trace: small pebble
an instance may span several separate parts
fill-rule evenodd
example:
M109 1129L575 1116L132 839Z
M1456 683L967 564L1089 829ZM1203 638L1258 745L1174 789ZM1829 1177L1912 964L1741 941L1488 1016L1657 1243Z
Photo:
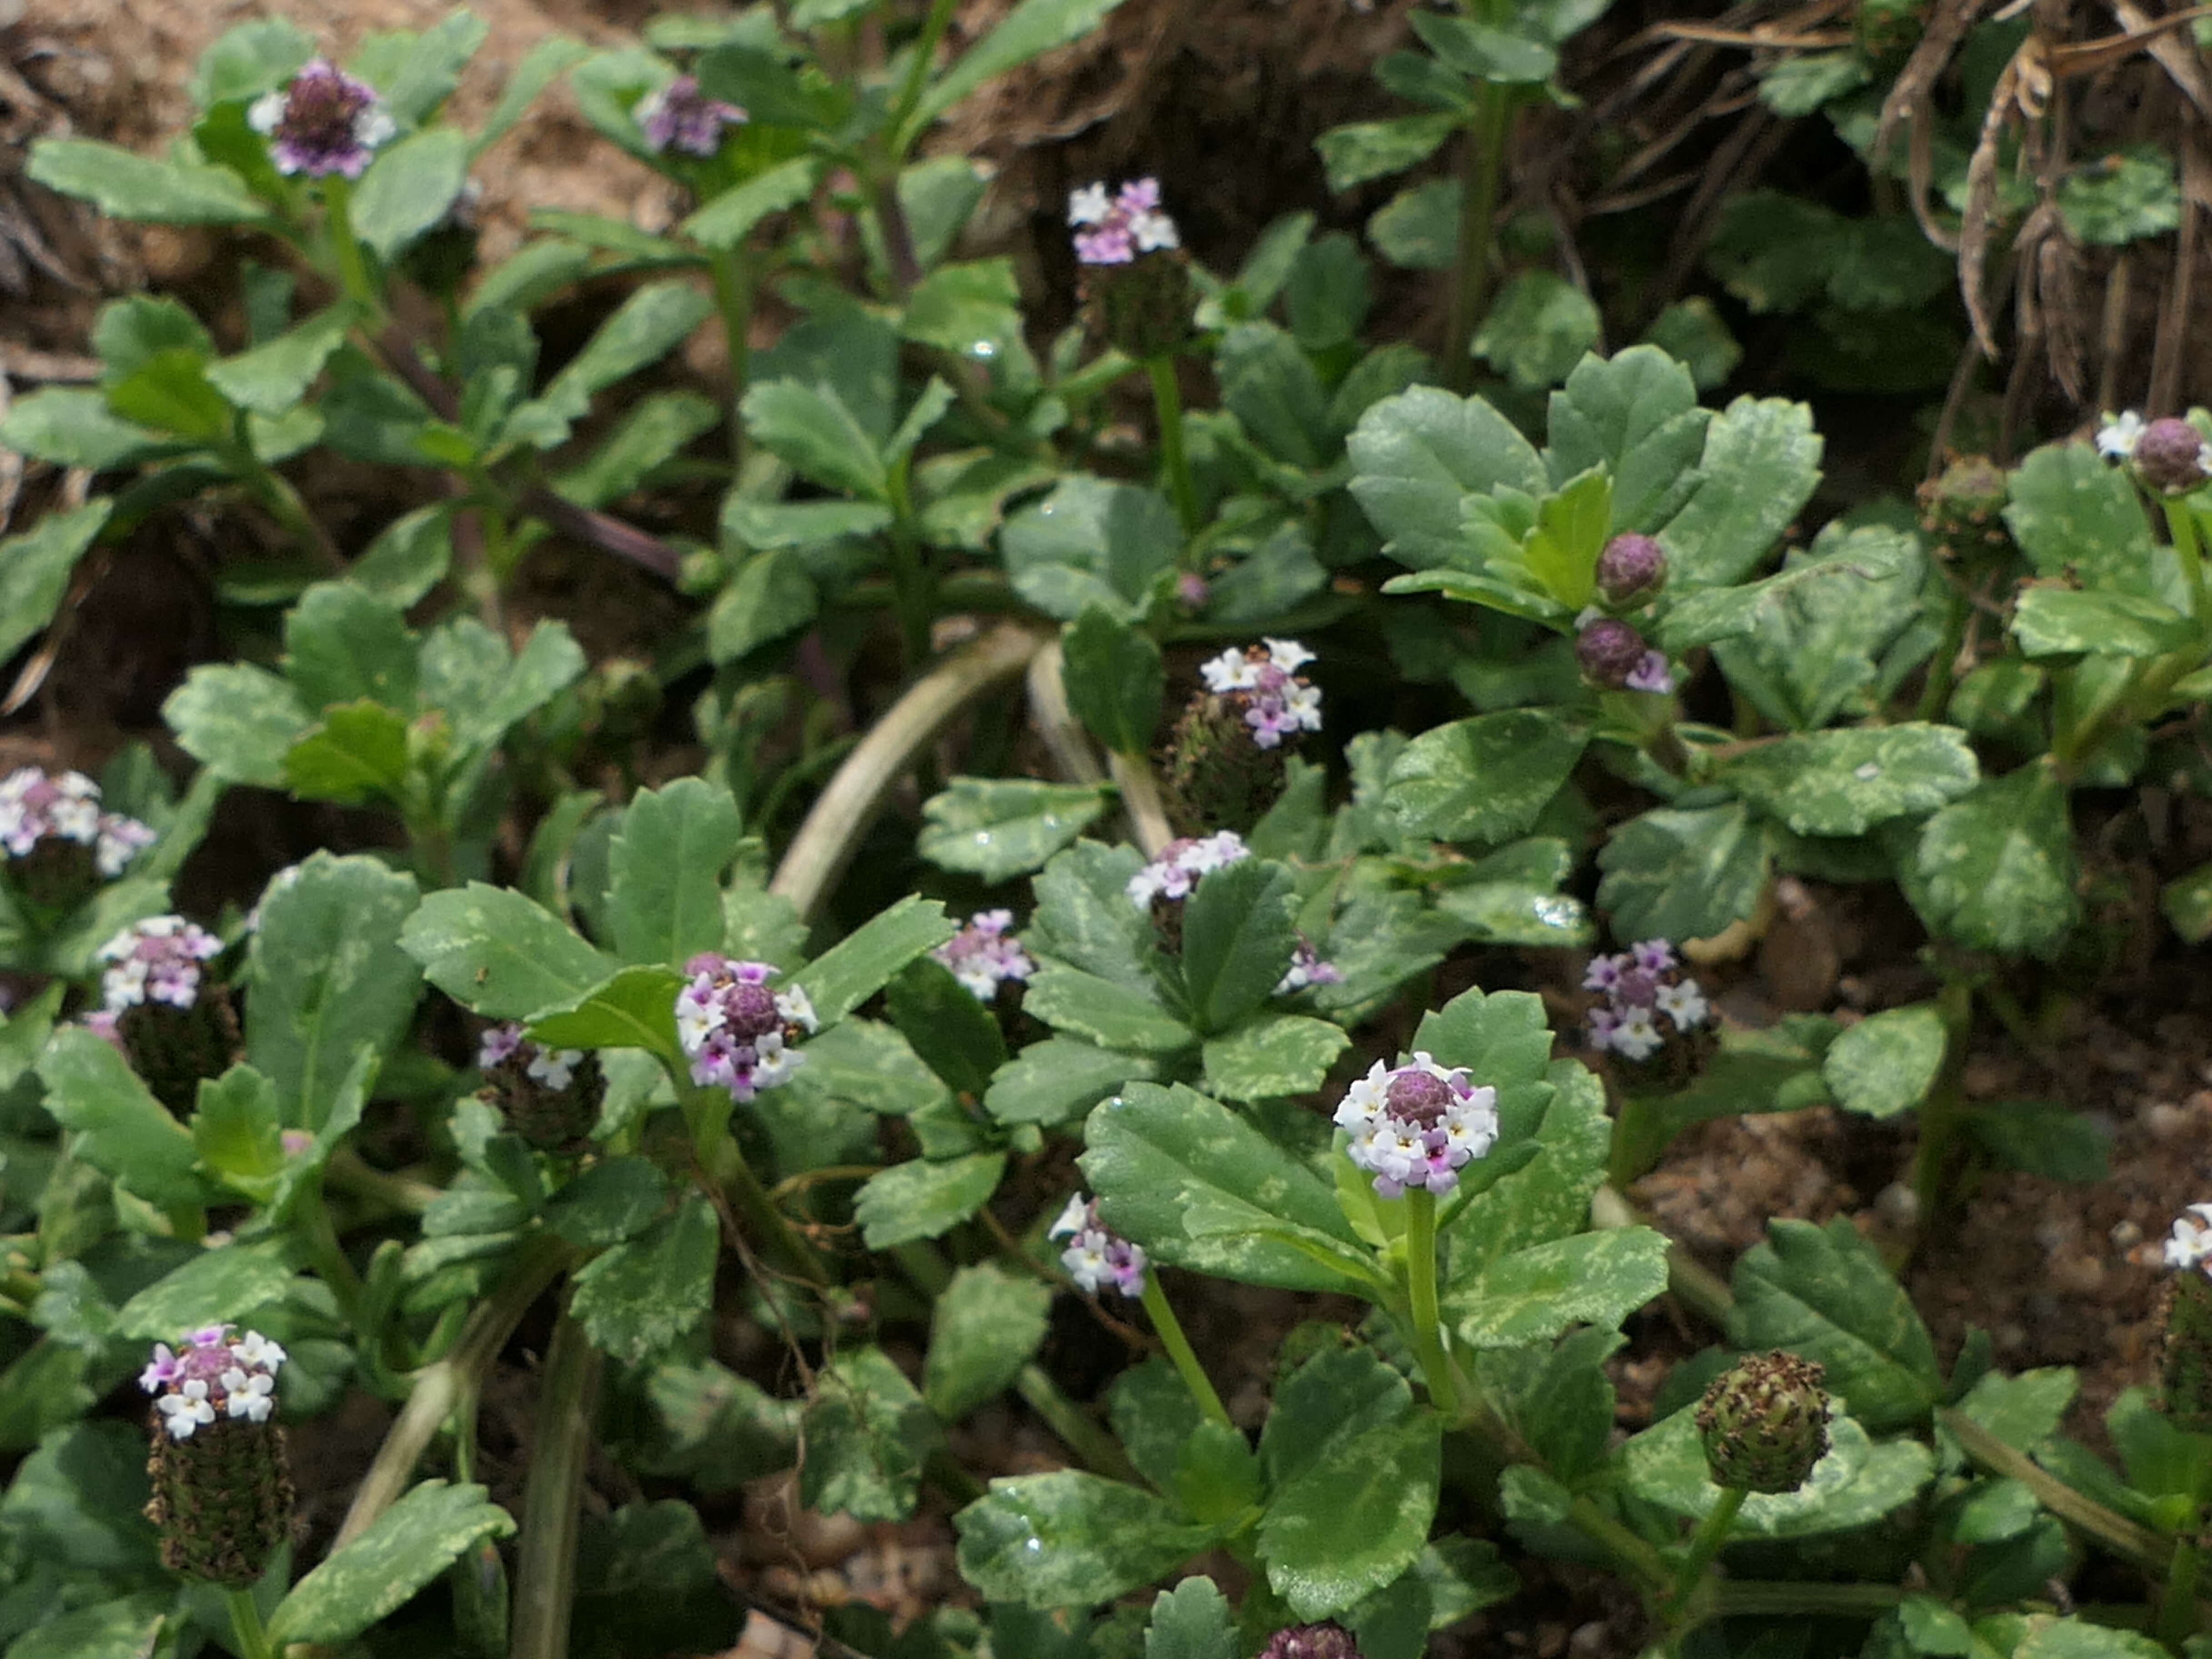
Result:
M2110 1241L2115 1249L2123 1252L2131 1251L2144 1237L2142 1228L2135 1220L2124 1218L2113 1225L2109 1233Z
M2181 1106L2167 1102L2160 1102L2148 1108L2142 1115L2145 1129L2154 1140L2168 1143L2180 1138L2189 1132L2191 1114Z

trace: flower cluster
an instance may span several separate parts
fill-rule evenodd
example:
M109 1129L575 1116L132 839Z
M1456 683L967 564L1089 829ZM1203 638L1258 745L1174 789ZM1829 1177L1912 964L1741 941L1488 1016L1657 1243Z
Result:
M488 1073L508 1060L518 1060L527 1078L552 1090L566 1090L586 1057L580 1049L548 1049L525 1038L520 1023L509 1022L488 1028L481 1036L477 1061L478 1068Z
M318 57L306 64L284 88L268 92L252 104L246 116L250 127L270 139L270 157L280 173L359 179L377 149L395 136L396 124L373 88Z
M1200 672L1209 693L1235 703L1259 749L1274 749L1299 731L1318 732L1321 728L1321 692L1295 672L1316 654L1295 641L1267 638L1258 646L1229 650L1203 664Z
M1160 190L1157 179L1146 178L1124 183L1112 198L1103 181L1071 191L1067 217L1076 230L1073 240L1079 261L1088 265L1126 264L1139 253L1180 247L1179 235L1173 220L1160 209Z
M1079 1194L1072 1197L1047 1236L1070 1240L1061 1255L1062 1264L1082 1291L1093 1295L1108 1284L1125 1297L1135 1298L1143 1293L1147 1258L1142 1247L1119 1237L1100 1224L1095 1201Z
M1363 1659L1352 1634L1333 1620L1318 1623L1286 1627L1275 1632L1258 1656L1258 1659Z
M254 1331L234 1341L228 1324L204 1327L185 1334L179 1352L159 1343L138 1379L143 1390L154 1396L161 1426L173 1439L185 1440L220 1418L264 1424L273 1413L275 1377L288 1357L283 1346Z
M0 782L0 848L11 860L30 857L44 842L65 842L91 849L98 874L111 878L119 874L137 853L155 839L154 830L136 819L100 810L100 789L89 777L71 769L55 776L35 766L16 769Z
M1589 1036L1592 1046L1601 1051L1609 1049L1634 1062L1649 1060L1664 1046L1668 1034L1656 1022L1663 1014L1674 1034L1686 1036L1706 1024L1711 1016L1709 1005L1696 981L1682 974L1673 947L1662 939L1638 942L1626 952L1595 957L1585 975L1584 988L1602 992L1607 1001L1590 1015Z
M714 157L720 144L723 128L748 120L745 108L702 94L695 76L684 74L648 94L634 106L632 113L651 149L662 154L672 148L703 159Z
M1598 687L1665 694L1674 691L1674 684L1665 653L1649 647L1641 634L1629 623L1595 613L1595 607L1579 618L1574 653L1584 675Z
M1291 995L1314 986L1342 982L1344 975L1337 966L1321 958L1311 944L1301 936L1294 951L1291 965L1271 994L1278 997Z
M203 975L200 964L221 953L221 940L179 915L166 915L143 919L115 934L98 952L99 959L112 964L102 975L102 992L106 1012L113 1014L150 1000L179 1009L191 1008L198 998Z
M1124 890L1139 909L1151 908L1157 900L1180 901L1188 897L1205 874L1248 857L1249 849L1239 835L1225 830L1206 838L1180 838L1168 843L1158 856L1129 879Z
M1006 981L1026 981L1037 966L1010 930L1013 919L1010 910L1000 908L975 914L965 927L932 953L937 960L950 969L962 985L981 1001L991 1002Z
M2096 447L2102 456L2130 465L2144 486L2163 495L2184 495L2212 479L2212 447L2188 421L2169 416L2147 422L2135 411L2127 411L2108 420L2097 434Z
M1456 1187L1459 1170L1487 1152L1499 1133L1494 1088L1471 1085L1465 1069L1445 1068L1424 1050L1395 1069L1377 1060L1366 1077L1353 1082L1334 1115L1334 1122L1351 1135L1346 1152L1356 1166L1374 1176L1374 1190L1391 1199L1414 1187L1441 1195Z
M714 951L695 956L685 966L690 981L677 996L675 1012L679 1040L696 1084L725 1086L736 1102L750 1101L760 1090L786 1082L805 1059L793 1043L818 1027L806 992L795 985L777 992L768 986L778 969L765 963L732 960Z

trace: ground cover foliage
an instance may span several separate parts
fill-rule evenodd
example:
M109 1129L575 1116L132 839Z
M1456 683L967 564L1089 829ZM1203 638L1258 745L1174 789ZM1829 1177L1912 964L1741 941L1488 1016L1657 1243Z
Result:
M27 177L112 219L218 229L238 251L227 307L132 293L99 312L96 381L15 397L0 443L61 484L0 546L0 642L30 653L106 550L187 512L255 531L216 574L228 644L167 695L167 744L0 781L0 1228L1 1642L19 1659L199 1653L707 1654L738 1637L702 1509L781 1474L806 1510L872 1524L945 1517L962 1583L899 1621L864 1601L782 1609L857 1654L1417 1659L1540 1577L1612 1586L1638 1644L1674 1653L2097 1658L2196 1650L2212 1426L2212 1211L2174 1222L2167 1346L2082 1443L2070 1370L2001 1370L1979 1333L1943 1355L1896 1277L1996 1169L2097 1180L2106 1132L2067 1101L1971 1099L1961 1079L1978 1031L2033 1042L2146 956L2191 972L2212 926L2203 701L2212 688L2212 417L2175 413L2180 345L2078 424L2092 359L2057 325L2087 259L2192 258L2199 129L2083 162L2052 78L2132 75L2148 108L2203 78L2188 19L2094 40L1969 6L1657 27L1654 76L1747 51L1761 122L1801 122L1869 168L1870 209L1738 181L1706 204L1698 295L1627 198L1664 151L1590 154L1604 276L1532 242L1508 167L1517 133L1583 128L1609 19L1599 0L1423 9L1373 73L1395 110L1322 135L1328 188L1375 196L1356 235L1298 211L1212 265L1183 245L1196 178L1102 179L1066 204L1073 289L1044 295L963 237L991 180L932 136L977 90L1099 27L1114 0L1024 0L952 46L953 8L804 3L653 21L635 47L542 44L473 130L441 113L483 38L468 11L332 61L295 24L242 23L197 64L194 124L159 155L66 136L31 149ZM1694 1124L1812 1106L1915 1125L1897 1237L1780 1218L1724 1282L1686 1259L1623 1195ZM1699 979L1765 930L1785 880L1859 890L1916 929L1910 1000L1741 1023ZM689 192L668 228L549 210L511 256L479 260L471 168L558 81L604 140ZM1816 408L1776 388L1904 393L1928 437L1921 488L1826 495ZM533 561L615 562L678 597L649 659L592 658L589 617L524 600ZM327 808L335 842L187 915L216 816L260 799ZM1711 1343L1673 1367L1638 1433L1614 1427L1623 1323L1668 1296ZM1261 1377L1226 1378L1176 1312L1242 1286L1296 1310ZM293 1454L356 1401L385 1424L310 1522ZM318 468L388 478L395 510L357 547L318 519ZM527 1431L513 1491L483 1466L483 1413L529 1348ZM1781 319L1778 378L1731 396L1731 376ZM973 1430L1015 1413L1052 1456L1007 1455ZM1050 1335L1073 1313L1115 1358L1072 1362ZM1980 366L2008 284L2020 323L2002 371ZM1432 288L1437 327L1391 324Z

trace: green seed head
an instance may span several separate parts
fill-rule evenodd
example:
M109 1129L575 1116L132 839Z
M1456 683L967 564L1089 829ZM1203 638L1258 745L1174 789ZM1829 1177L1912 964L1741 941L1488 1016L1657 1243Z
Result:
M1085 266L1084 296L1093 337L1141 361L1166 356L1182 345L1191 334L1196 292L1185 257L1178 248L1145 252L1126 264Z
M1698 1407L1695 1420L1702 1439L1711 1478L1717 1485L1758 1493L1783 1493L1800 1489L1830 1445L1826 1428L1832 1405L1822 1388L1823 1367L1778 1349L1762 1356L1747 1356L1714 1381Z

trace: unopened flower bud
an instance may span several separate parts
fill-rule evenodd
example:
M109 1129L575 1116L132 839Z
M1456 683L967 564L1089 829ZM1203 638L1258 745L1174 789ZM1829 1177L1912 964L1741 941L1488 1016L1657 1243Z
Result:
M1664 550L1655 538L1630 532L1613 538L1601 554L1595 568L1595 582L1600 596L1607 606L1622 607L1651 599L1664 586L1668 571Z
M2212 447L2186 420L2166 416L2147 423L2136 441L2132 459L2138 477L2145 486L2160 494L2177 495L2194 490L2212 477Z
M234 1590L252 1587L289 1536L295 1497L283 1432L273 1421L275 1380L288 1356L280 1346L253 1331L234 1341L229 1326L212 1326L188 1334L178 1352L157 1344L139 1382L155 1399L149 1472L154 1493L146 1512L160 1532L162 1560L173 1571Z
M1288 1627L1276 1632L1261 1651L1258 1659L1364 1659L1352 1634L1333 1620Z
M596 1123L605 1091L605 1081L597 1054L574 1049L549 1049L523 1036L520 1025L510 1023L489 1028L482 1036L477 1062L487 1081L484 1095L501 1112L508 1127L533 1149L556 1154L580 1149Z
M1716 1485L1756 1493L1779 1493L1799 1490L1830 1447L1826 1426L1832 1407L1822 1387L1825 1372L1820 1364L1778 1349L1764 1355L1746 1356L1713 1382L1696 1411L1695 1422L1704 1444L1710 1475Z
M1623 688L1642 663L1648 649L1642 635L1632 625L1615 618L1597 617L1583 625L1576 639L1576 659L1587 678L1598 686L1611 689Z

